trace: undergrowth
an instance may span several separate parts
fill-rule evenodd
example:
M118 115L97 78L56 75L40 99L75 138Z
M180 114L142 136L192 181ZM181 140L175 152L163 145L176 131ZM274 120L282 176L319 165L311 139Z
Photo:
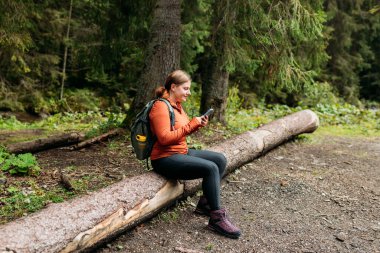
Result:
M227 110L227 119L228 123L226 127L228 130L235 134L254 129L262 125L270 122L274 120L302 110L309 109L313 111L318 115L320 122L319 131L326 134L356 136L380 136L380 109L367 109L358 107L347 103L325 104L318 104L312 107L303 106L293 107L277 104L271 104L267 105L263 103L259 103L255 108L245 109L241 106L243 102L236 93L236 91L230 92Z
M2 130L7 131L30 130L34 129L45 130L49 134L53 134L58 132L81 131L86 133L89 138L108 131L109 130L120 126L123 119L124 115L120 113L104 112L98 112L90 111L83 113L58 113L41 120L32 123L20 122L14 116L8 117L2 117L0 114L0 134Z
M34 175L34 176L38 175L41 169L40 168L37 161L36 157L30 153L20 154L17 155L8 153L3 147L0 147L0 169L4 172L8 172L12 175L19 174L26 175L24 174L30 175Z
M0 220L0 224L8 221L18 217L24 216L30 213L37 211L41 209L45 206L50 203L57 203L62 202L66 199L70 198L74 196L74 194L62 188L58 188L47 190L40 186L36 181L36 179L30 179L25 181L16 181L11 184L0 184L0 190L2 193L0 197L0 217L2 217ZM0 177L1 180L1 174Z

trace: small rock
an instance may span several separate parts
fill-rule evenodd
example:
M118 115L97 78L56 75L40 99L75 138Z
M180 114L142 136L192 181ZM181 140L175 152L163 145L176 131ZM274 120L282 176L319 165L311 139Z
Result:
M290 185L289 184L287 180L282 179L280 182L280 184L282 187L286 187Z
M169 245L169 240L165 239L162 239L161 242L161 246L166 247Z
M339 233L335 235L335 237L338 241L342 241L342 242L346 240L347 240L347 235L345 233L341 232L339 232Z
M380 225L375 225L371 227L373 231L374 230L376 232L380 231Z

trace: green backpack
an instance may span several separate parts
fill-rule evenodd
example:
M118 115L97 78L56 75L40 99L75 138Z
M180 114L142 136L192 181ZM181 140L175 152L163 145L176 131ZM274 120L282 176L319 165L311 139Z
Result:
M159 99L155 99L147 103L143 109L138 113L134 122L131 128L131 141L134 152L136 155L137 159L142 160L149 158L155 142L156 142L157 138L152 132L150 127L149 114L153 106L156 101L161 101L165 102L168 107L169 114L171 126L171 129L174 129L175 119L174 111L168 100L160 98Z

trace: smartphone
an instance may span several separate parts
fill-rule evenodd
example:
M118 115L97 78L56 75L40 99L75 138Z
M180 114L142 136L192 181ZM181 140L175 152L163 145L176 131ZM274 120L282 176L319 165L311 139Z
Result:
M208 110L208 111L201 116L209 116L215 111L211 108L209 109Z

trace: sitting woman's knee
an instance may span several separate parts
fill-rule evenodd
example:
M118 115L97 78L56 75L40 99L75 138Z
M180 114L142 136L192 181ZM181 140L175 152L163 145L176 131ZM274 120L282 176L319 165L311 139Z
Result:
M225 155L221 153L217 153L217 161L218 167L222 168L220 169L225 169L225 168L227 164L227 160L225 156L223 156Z
M209 161L211 162L207 163L207 166L206 166L208 174L211 175L219 175L219 169L217 164L213 162Z

